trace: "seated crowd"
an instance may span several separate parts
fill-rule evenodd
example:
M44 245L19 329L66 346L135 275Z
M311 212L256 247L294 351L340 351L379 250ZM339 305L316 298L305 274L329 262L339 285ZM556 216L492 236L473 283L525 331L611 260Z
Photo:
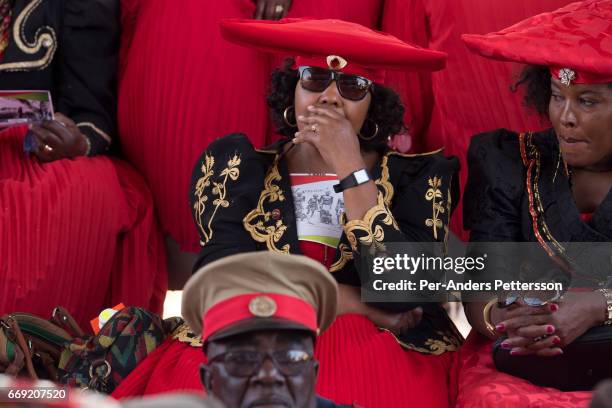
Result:
M447 156L443 150L410 154L405 143L414 129L418 88L432 82L454 56L434 47L375 30L379 21L405 34L389 10L402 10L399 1L356 1L363 15L332 6L314 19L300 0L254 0L238 10L224 5L172 7L164 0L0 0L0 87L3 97L19 91L49 90L55 117L0 130L0 334L0 404L12 402L7 392L36 385L12 377L50 378L54 382L109 394L68 396L64 406L359 407L612 407L612 367L612 276L608 246L612 237L612 0L584 0L533 16L490 34L464 34L461 45L483 58L524 65L518 78L495 77L524 100L524 115L537 114L546 128L489 130L471 137L465 157ZM447 313L447 304L429 292L421 297L376 301L367 298L369 260L418 243L447 258L456 238L451 231L455 209L461 208L467 255L490 258L484 273L466 273L465 280L524 279L530 266L509 258L505 248L531 243L548 266L537 270L538 278L561 282L561 290L463 293L462 301L472 330L465 340ZM206 15L213 42L207 59L199 48L171 51L194 61L184 76L158 28L172 21L178 26L188 7ZM180 262L193 264L182 294L182 318L160 319L167 286L182 287ZM434 92L453 92L432 85Z

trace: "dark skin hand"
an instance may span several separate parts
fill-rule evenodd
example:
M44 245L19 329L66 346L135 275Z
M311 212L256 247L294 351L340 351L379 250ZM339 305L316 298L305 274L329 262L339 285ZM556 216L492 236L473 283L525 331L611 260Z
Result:
M72 120L60 113L56 113L54 121L45 121L40 124L31 125L30 130L34 136L36 147L33 152L41 162L46 163L65 158L74 158L78 156L82 156L86 154L88 147L85 137Z
M256 10L253 18L257 20L279 20L285 17L289 11L292 4L292 0L255 0L256 6Z

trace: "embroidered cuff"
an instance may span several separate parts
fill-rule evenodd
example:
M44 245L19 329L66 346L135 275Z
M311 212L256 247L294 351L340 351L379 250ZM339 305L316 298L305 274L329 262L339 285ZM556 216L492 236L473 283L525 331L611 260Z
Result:
M359 252L359 244L370 246L373 245L375 250L381 249L384 250L385 230L391 227L398 231L400 230L391 212L386 205L384 201L383 195L379 192L376 206L369 209L361 220L356 220L346 221L346 217L343 213L342 219L343 227L349 241L354 252Z

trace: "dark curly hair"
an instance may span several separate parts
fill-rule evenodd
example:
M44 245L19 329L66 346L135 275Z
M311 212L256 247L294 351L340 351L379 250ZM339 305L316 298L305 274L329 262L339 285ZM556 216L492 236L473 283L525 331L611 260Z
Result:
M520 86L525 86L525 94L523 99L525 106L535 109L541 116L548 116L549 103L552 95L551 86L551 76L549 68L545 66L533 65L528 65L523 69L518 78L511 88L514 93ZM612 88L612 82L607 85Z
M385 149L388 137L401 132L405 127L403 122L404 112L404 107L398 94L391 89L374 83L372 89L372 97L367 116L361 131L365 135L372 135L375 131L374 124L378 125L378 135L372 140L359 139L361 147L365 151L372 150L381 151ZM273 71L271 78L271 84L269 93L267 97L267 103L270 109L272 118L278 133L288 138L292 138L297 128L288 125L285 121L283 116L286 109L294 104L294 95L299 76L298 71L291 68L294 64L294 59L286 59L281 67ZM289 118L291 123L296 123L293 116Z

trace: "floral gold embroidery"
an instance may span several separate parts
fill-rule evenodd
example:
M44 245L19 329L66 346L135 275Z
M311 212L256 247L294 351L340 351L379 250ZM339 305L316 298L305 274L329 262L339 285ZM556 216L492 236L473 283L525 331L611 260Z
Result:
M244 217L243 222L244 227L255 241L266 244L268 250L279 252L289 253L290 246L286 244L281 248L276 247L287 228L281 219L277 220L271 224L270 221L274 221L271 216L271 212L264 209L265 203L281 202L285 200L284 194L279 185L275 184L282 179L278 169L278 164L279 156L277 156L273 164L268 171L264 183L264 188L259 198L257 208L251 211Z
M439 215L445 213L444 205L444 201L440 200L443 196L440 188L442 184L442 177L434 176L433 178L429 178L428 183L430 187L426 192L425 199L432 202L433 214L432 218L425 219L425 225L432 228L434 239L438 240L438 235L437 230L444 227L444 224Z
M384 241L385 235L383 227L379 223L386 225L393 226L396 230L400 230L391 212L385 204L383 193L378 192L378 204L367 211L362 220L352 220L347 222L344 226L345 233L353 251L359 252L358 244L363 244L369 246L373 252L385 251Z
M230 206L227 198L227 189L226 187L228 180L237 181L240 175L239 167L241 160L238 154L234 154L234 156L228 160L227 167L222 170L219 177L220 182L215 182L210 179L214 176L214 169L215 159L207 152L201 168L202 175L196 183L194 194L196 198L194 205L194 210L196 217L196 221L202 235L200 243L204 247L212 238L213 234L212 223L217 212L220 207L226 208ZM212 194L217 197L212 202L214 209L207 223L202 218L204 214L209 197L205 193L206 189L211 186L212 182Z
M0 71L23 71L29 69L44 69L50 64L57 48L57 38L54 29L48 26L44 26L37 29L34 38L34 42L29 43L25 35L25 26L29 17L32 13L42 2L42 0L32 0L15 19L13 27L12 39L20 51L28 55L34 55L40 52L44 48L44 55L37 60L21 62L15 62L0 64Z
M171 335L171 338L180 342L189 344L190 346L198 348L203 346L201 339L201 337L191 332L190 327L186 324L182 324L173 331Z
M345 244L341 243L338 248L339 253L340 257L335 263L334 262L328 270L333 273L343 269L348 262L353 259L353 254L350 248Z
M381 174L380 178L375 181L375 183L379 189L383 193L384 201L386 206L390 206L394 193L394 189L392 185L389 180L389 169L388 165L389 153L382 158L381 165Z
M402 347L406 349L415 351L424 354L440 355L447 352L457 351L461 345L461 341L456 336L440 331L435 332L440 338L429 338L424 342L423 346L418 346L412 343L407 343L398 338L394 333L384 328L379 329L383 331L389 332Z

